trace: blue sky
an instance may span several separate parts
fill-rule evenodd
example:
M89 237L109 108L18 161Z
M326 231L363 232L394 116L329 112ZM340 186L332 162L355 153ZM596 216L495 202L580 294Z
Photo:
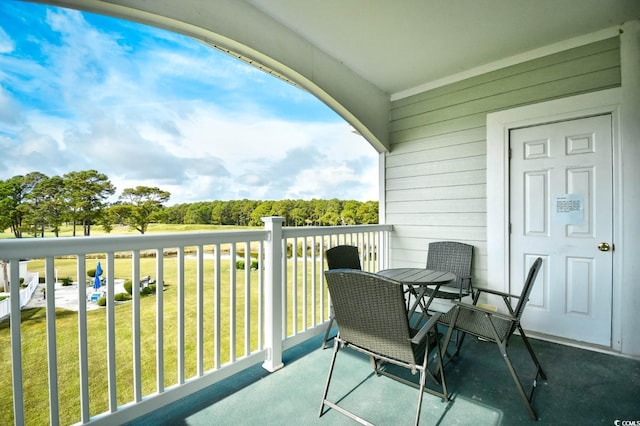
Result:
M108 175L120 195L123 189L140 185L159 187L172 193L170 204L203 200L328 198L378 200L377 153L362 137L354 134L346 122L312 95L188 37L147 26L97 15L17 1L1 1L0 6L0 180L37 170L51 176L79 170L95 169Z

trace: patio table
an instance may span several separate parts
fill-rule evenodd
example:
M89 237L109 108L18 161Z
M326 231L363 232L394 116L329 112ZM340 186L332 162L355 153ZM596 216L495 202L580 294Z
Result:
M409 306L410 299L406 300L409 308L409 318L412 318L418 306L421 307L422 314L419 318L418 323L423 317L428 315L427 311L435 296L442 285L448 283L457 279L456 275L450 272L440 271L421 268L393 268L382 270L377 272L377 274L387 278L393 279L402 283L408 287L410 292L415 296L415 301ZM428 286L434 286L433 290L427 298L426 296Z

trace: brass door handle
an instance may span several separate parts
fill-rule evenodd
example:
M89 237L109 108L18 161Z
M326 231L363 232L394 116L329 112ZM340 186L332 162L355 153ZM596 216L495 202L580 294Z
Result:
M606 242L602 242L598 245L598 249L605 252L610 250L611 248L610 244Z

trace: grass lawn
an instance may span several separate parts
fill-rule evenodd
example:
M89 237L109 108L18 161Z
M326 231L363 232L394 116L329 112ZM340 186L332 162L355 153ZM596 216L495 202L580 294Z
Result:
M154 223L149 225L146 233L164 233L179 232L202 231L225 231L255 229L261 229L261 227L245 227L212 225L194 224L187 225L181 224L156 224ZM108 235L121 235L128 234L139 235L139 232L131 229L127 226L121 225L114 225L113 230L109 233L105 233L101 226L93 226L91 229L91 236ZM71 225L62 225L59 234L60 237L69 237L73 236L73 229ZM10 229L0 231L0 239L10 239L15 237ZM82 226L76 226L76 236L82 236ZM49 231L45 231L45 237L54 237L53 233ZM29 238L34 237L31 235L24 234L22 238Z
M22 310L22 348L26 423L30 425L48 424L48 389L45 308ZM71 424L80 421L78 342L78 316L76 312L58 309L56 315L57 354L59 375L60 418L61 424ZM106 309L98 309L87 313L89 341L89 373L90 413L94 415L108 410L106 326ZM164 383L166 387L177 383L177 320L178 316L176 274L177 266L175 258L165 257L164 262L165 286L163 307L164 311ZM132 321L132 302L116 304L116 367L118 404L130 402L133 398ZM142 395L156 392L156 296L141 297L141 327ZM196 260L187 258L185 264L185 379L196 376ZM3 320L0 325L0 423L13 423L10 339L9 320ZM214 262L205 260L204 311L204 371L214 368ZM222 364L230 360L230 261L221 262L221 341L220 356ZM244 329L244 272L239 270L236 286L236 358L244 355ZM250 327L251 333L250 350L257 350L258 274L252 270L250 295L251 313ZM56 259L55 266L59 278L68 276L75 279L76 270L75 259ZM115 259L115 277L129 279L131 275L131 259ZM155 277L155 258L141 258L140 275ZM29 265L29 271L44 271L44 261L33 260ZM96 259L87 259L87 269L95 268ZM302 291L300 278L297 293L300 301ZM163 227L159 232L176 232ZM298 324L302 324L301 314L298 314ZM308 315L312 314L308 301ZM303 274L299 267L298 276Z

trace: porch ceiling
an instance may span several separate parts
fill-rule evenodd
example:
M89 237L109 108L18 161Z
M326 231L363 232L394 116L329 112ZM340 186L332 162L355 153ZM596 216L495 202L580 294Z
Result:
M286 0L247 0L265 13L289 28L363 77L388 94L403 92L427 83L515 55L581 35L595 32L640 17L640 2L636 0L547 0L487 0L480 2L473 0L445 1L437 0L404 0L400 2L361 0L334 0L312 1Z

